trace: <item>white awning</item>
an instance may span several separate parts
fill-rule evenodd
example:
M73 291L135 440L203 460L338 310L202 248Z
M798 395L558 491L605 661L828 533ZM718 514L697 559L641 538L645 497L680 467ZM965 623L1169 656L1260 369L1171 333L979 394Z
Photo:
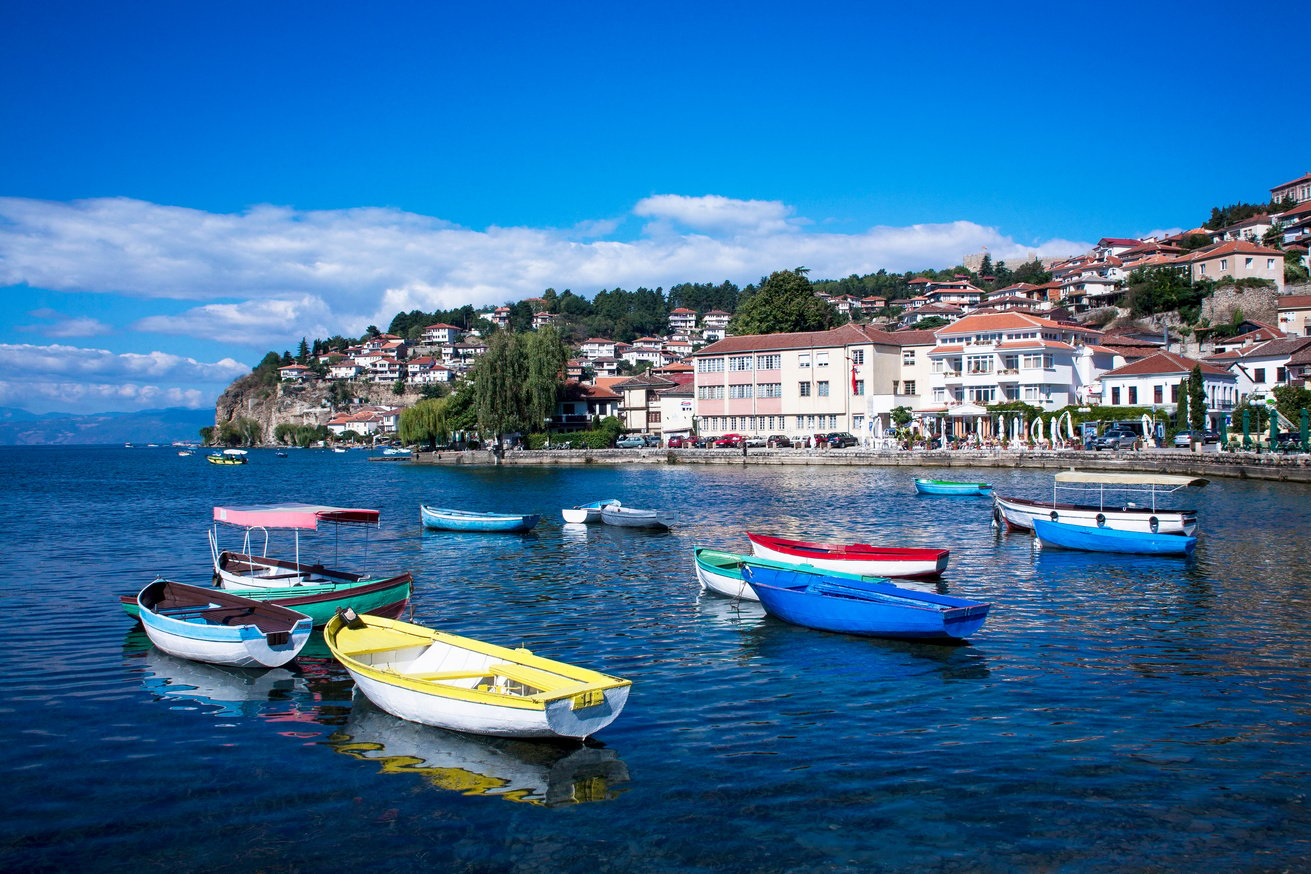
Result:
M1071 470L1059 472L1054 476L1057 483L1083 483L1117 485L1144 485L1163 486L1175 488L1205 486L1209 481L1203 478L1176 475L1145 473L1115 473Z

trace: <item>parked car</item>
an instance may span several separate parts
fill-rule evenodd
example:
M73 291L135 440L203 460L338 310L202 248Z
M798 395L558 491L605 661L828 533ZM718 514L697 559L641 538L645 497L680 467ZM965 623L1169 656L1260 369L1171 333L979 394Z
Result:
M1220 436L1218 432L1210 430L1185 430L1177 433L1173 439L1173 446L1178 447L1189 447L1195 438L1198 443L1209 444L1219 444Z
M693 445L693 439L679 435L675 435L668 438L666 445L669 449L689 447Z
M727 434L715 439L711 445L715 448L740 448L744 445L745 437L739 434Z
M639 435L630 435L621 438L615 443L616 448L641 448L646 446L644 439Z
M854 447L859 445L858 439L853 435L848 432L831 432L823 436L829 448L841 448Z
M766 446L770 448L787 448L793 445L791 439L785 435L770 435L766 440Z
M1139 438L1132 430L1112 428L1093 440L1093 449L1099 451L1103 449L1129 449L1135 446Z
M766 438L756 435L753 436L748 436L745 441L746 447L762 448L766 446Z
M660 436L649 434L641 435L644 442L645 446L653 448L659 448L661 444Z

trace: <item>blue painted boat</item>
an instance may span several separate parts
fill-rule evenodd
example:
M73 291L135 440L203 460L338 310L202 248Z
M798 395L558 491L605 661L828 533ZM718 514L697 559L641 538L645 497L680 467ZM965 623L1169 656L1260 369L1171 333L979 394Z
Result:
M160 579L146 586L137 597L138 615L150 640L155 646L172 655L197 661L241 667L278 667L294 659L305 645L312 631L312 621L309 616L279 605L256 601L218 589L206 589Z
M979 630L986 619L991 604L933 593L904 589L886 581L867 581L801 568L787 570L746 564L741 567L742 577L757 595L767 613L792 624L829 631L876 637L929 640L961 640Z
M540 514L511 514L467 511L421 505L421 519L424 526L432 529L469 532L526 532L536 526L540 520Z
M1094 527L1057 522L1035 517L1033 521L1035 534L1043 544L1085 551L1155 555L1187 555L1195 549L1197 538L1192 536L1121 530L1103 527Z
M918 493L929 495L964 496L991 496L993 487L988 483L971 482L942 481L917 478L914 483Z

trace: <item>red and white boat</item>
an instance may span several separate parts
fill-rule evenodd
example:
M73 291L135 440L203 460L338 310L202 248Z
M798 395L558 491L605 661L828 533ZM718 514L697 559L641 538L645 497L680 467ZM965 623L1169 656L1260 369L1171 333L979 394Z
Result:
M947 567L950 551L946 549L877 547L866 544L829 545L758 534L747 532L754 555L772 560L800 564L807 564L817 568L855 574L888 577L928 577L940 575Z

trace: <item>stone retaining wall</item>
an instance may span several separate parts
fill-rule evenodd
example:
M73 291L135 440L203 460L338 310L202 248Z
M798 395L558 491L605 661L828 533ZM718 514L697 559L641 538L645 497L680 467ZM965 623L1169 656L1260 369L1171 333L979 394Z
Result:
M679 464L740 465L794 465L1064 469L1074 467L1084 470L1153 472L1211 477L1229 477L1306 483L1311 484L1311 454L1278 455L1237 452L1213 452L1194 453L1165 450L1094 452L1081 450L1049 451L966 450L903 451L843 450L750 450L744 455L740 450L668 449L609 449L597 450L506 451L499 462L504 465ZM492 451L416 453L413 464L490 465L498 463Z

